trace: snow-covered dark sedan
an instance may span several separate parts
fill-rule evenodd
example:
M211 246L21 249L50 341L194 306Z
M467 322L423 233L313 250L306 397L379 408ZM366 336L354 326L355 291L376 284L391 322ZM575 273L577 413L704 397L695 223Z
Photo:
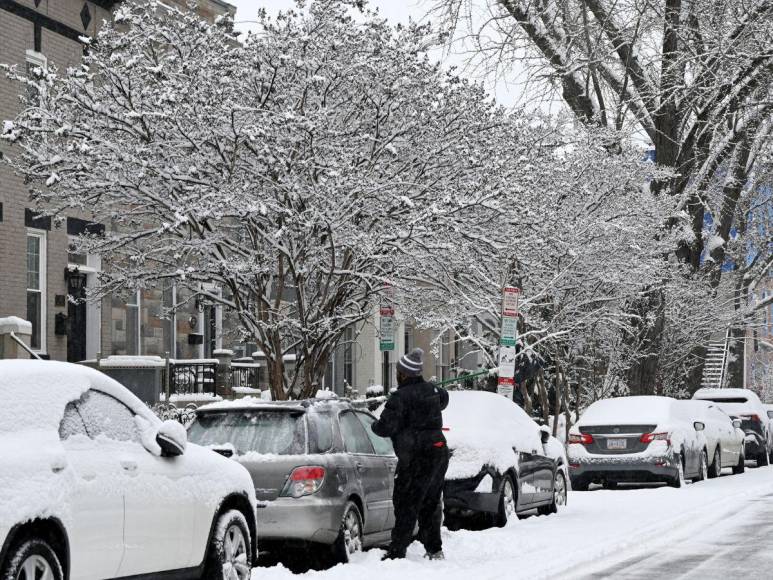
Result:
M551 438L547 430L541 428L515 403L497 394L486 392L461 391L450 393L449 405L443 413L444 427L451 456L444 489L444 507L447 526L454 527L463 519L482 514L491 525L504 526L508 520L519 514L535 510L545 515L557 512L559 507L566 504L568 485L565 468L565 460L561 445Z

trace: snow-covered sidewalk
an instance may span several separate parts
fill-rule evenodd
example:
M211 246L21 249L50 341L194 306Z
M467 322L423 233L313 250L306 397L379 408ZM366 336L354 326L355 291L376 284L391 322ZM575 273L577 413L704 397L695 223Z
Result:
M576 578L606 563L611 564L623 557L645 554L721 522L751 499L768 495L773 489L773 468L749 468L745 474L737 476L725 475L719 479L690 484L684 489L660 488L605 490L571 493L568 506L556 516L534 517L512 522L504 529L450 532L444 529L444 549L447 559L443 562L430 562L422 559L423 549L415 542L406 561L380 562L381 550L375 550L356 556L354 562L321 572L308 572L304 577L351 580L387 580L416 578L446 580L493 580L503 578ZM298 578L285 568L277 567L257 569L252 578L264 580Z

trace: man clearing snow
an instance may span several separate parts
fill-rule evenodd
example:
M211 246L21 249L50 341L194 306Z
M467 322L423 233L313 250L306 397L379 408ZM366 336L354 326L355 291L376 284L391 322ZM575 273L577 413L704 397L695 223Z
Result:
M392 531L391 544L385 558L396 559L405 557L407 548L412 541L417 519L419 524L419 539L424 544L429 559L442 559L441 521L440 502L449 456L445 438L442 431L442 411L448 404L448 393L443 389L424 380L421 375L423 364L423 351L417 348L402 357L397 364L398 389L388 400L379 420L373 424L372 429L378 435L391 438L398 460L395 477L393 500L395 512L395 525Z

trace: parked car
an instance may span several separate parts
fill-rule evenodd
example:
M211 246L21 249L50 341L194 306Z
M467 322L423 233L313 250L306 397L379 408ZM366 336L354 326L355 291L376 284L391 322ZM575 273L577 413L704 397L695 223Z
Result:
M177 422L161 422L142 402L122 386L97 370L65 363L42 361L0 361L0 525L0 578L18 580L100 579L117 577L248 578L257 556L256 499L251 479L244 468L196 445L187 444L185 429Z
M443 413L444 426L451 456L444 489L444 506L447 526L454 528L465 518L482 514L490 525L504 526L508 520L519 514L534 510L543 515L555 513L567 502L568 481L561 465L565 460L562 453L557 451L547 430L542 430L518 405L494 393L475 391L450 392L449 405Z
M745 435L741 427L741 420L732 418L719 408L716 403L700 400L679 401L679 403L687 406L692 419L702 422L705 427L698 435L705 443L703 464L706 468L706 476L710 478L719 477L723 468L731 467L734 474L743 473L745 469Z
M375 419L370 412L354 408L348 400L330 399L284 402L272 402L246 398L200 407L189 429L189 440L216 448L247 468L253 480L258 500L266 503L265 509L258 510L262 542L293 541L328 546L336 560L347 562L351 554L364 548L388 543L394 523L394 512L392 503L393 477L397 461L390 441L373 434L371 426Z
M692 399L712 401L729 415L741 420L743 429L746 435L745 442L745 458L755 460L758 466L768 466L773 452L773 437L766 408L754 392L746 389L728 388L716 389L705 388L697 390Z
M600 400L590 405L570 431L568 457L573 490L587 490L590 483L598 483L608 487L615 487L622 482L663 482L675 487L681 487L686 479L701 480L706 470L703 439L697 435L704 427L704 423L692 420L688 408L671 398L656 396L633 396Z

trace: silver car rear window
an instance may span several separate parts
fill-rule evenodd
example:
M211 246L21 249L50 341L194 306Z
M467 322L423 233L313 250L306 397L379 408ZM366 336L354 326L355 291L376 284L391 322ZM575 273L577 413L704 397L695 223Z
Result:
M205 446L231 443L239 456L250 453L285 455L293 455L306 453L306 431L303 419L303 413L280 411L261 410L259 411L249 411L200 413L190 427L188 432L189 440L194 443Z

